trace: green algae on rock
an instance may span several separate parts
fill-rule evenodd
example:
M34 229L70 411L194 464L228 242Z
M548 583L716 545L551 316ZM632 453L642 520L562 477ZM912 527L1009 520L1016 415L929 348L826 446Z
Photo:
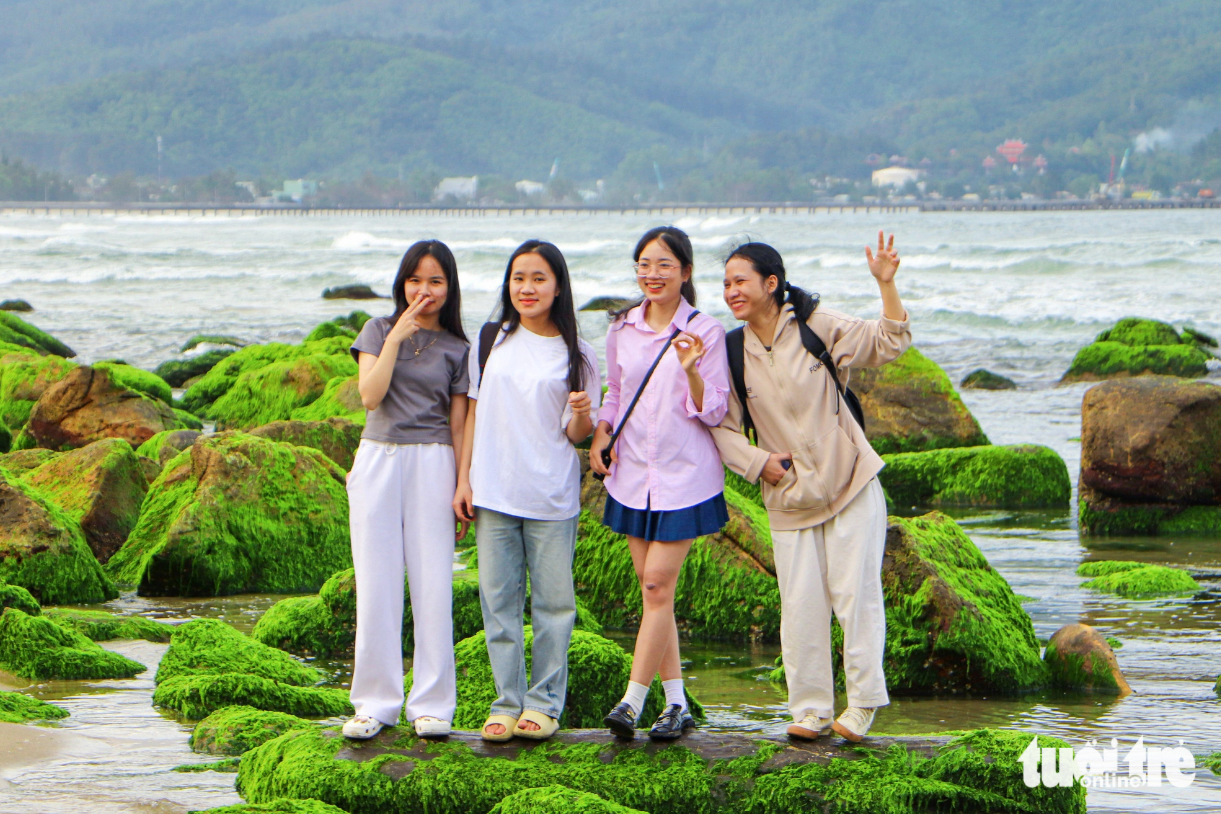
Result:
M12 434L8 427L1 422L0 423L0 454L8 453L11 449L12 443Z
M106 612L71 608L49 608L44 610L44 615L56 623L81 633L93 641L132 640L139 639L160 643L170 642L175 626L137 615L122 616Z
M105 563L121 547L136 524L148 486L141 464L135 452L125 440L108 437L55 457L24 476L25 482L41 492L80 525L89 546L100 563Z
M334 417L344 418L363 427L366 422L366 414L358 389L358 376L339 376L328 381L322 395L308 406L294 409L290 417L295 420L319 421Z
M1185 342L1171 325L1154 320L1135 318L1124 318L1113 327L1099 334L1093 343L1084 347L1078 352L1061 382L1089 381L1152 374L1169 375L1192 378L1207 375L1207 362L1214 357L1193 340Z
M239 338L227 335L200 334L194 336L183 344L180 349L180 352L185 353L205 344L225 346L230 346L237 349L247 346L247 343Z
M346 471L351 470L363 430L363 426L338 416L321 421L279 420L250 430L250 434L268 439L312 448L321 452Z
M1078 514L1079 528L1084 535L1098 536L1169 535L1215 536L1221 534L1221 506L1207 506L1160 503L1134 503L1102 493L1083 483L1079 488Z
M317 669L303 664L284 652L258 642L217 619L198 619L176 627L170 646L161 660L155 679L158 684L173 678L209 674L234 673L259 677L294 686L311 686L321 681L325 676Z
M1056 452L1047 447L1034 445L986 446L946 449L882 456L887 465L878 475L889 500L897 506L1011 508L1068 507L1071 495L1071 483L1066 465Z
M142 444L136 451L137 455L146 457L156 462L162 467L184 450L189 448L203 433L192 429L169 430L158 433Z
M21 477L62 453L56 451L35 447L30 449L16 450L4 455L0 455L0 469L6 470L12 475Z
M144 665L104 649L78 632L57 624L45 616L31 616L15 608L6 608L0 616L0 667L17 676L33 680L67 680L128 678L146 670Z
M196 752L215 755L238 756L291 730L315 727L310 721L284 713L257 709L249 706L231 706L218 709L196 725L190 739L190 748Z
M960 387L967 389L1000 390L1011 390L1017 388L1017 384L1010 379L982 368L979 368L966 375L960 382Z
M238 705L249 706L264 710L285 712L296 716L322 718L354 714L347 691L320 687L298 687L258 676L233 673L182 675L163 681L157 685L152 701L154 705L175 711L187 719L201 720L221 708Z
M256 803L291 796L323 800L354 814L428 811L440 814L490 810L507 797L527 790L558 786L590 794L626 808L675 814L795 814L816 811L899 814L935 811L1003 811L1027 814L1084 814L1086 789L1074 782L1070 787L1026 788L1019 757L1034 739L1044 749L1068 746L1058 739L1012 731L980 730L952 739L873 739L859 746L803 746L736 735L692 733L670 747L643 741L617 742L603 733L561 733L545 743L482 744L472 735L427 745L402 730L389 729L367 743L350 744L333 731L302 730L288 733L243 755L236 787L246 800Z
M1060 689L1077 690L1125 695L1132 692L1120 669L1110 643L1091 626L1079 623L1062 626L1050 639L1045 650L1044 661L1048 666L1051 685Z
M647 814L637 809L627 807L604 799L596 794L576 790L557 785L547 787L523 789L503 798L488 814Z
M238 772L239 762L237 758L228 758L223 760L201 763L181 764L172 768L171 771L183 773L196 773L212 771L226 773L234 773Z
M246 803L230 806L209 809L191 814L349 814L340 808L312 799L282 798L263 803L253 804Z
M865 419L866 435L870 443L879 454L922 451L933 449L985 445L990 442L957 393L944 369L912 347L886 366L853 371L851 386L860 399Z
M29 349L0 342L0 424L4 424L14 435L26 425L33 406L48 388L65 377L77 364L56 356L43 356Z
M356 375L357 366L350 356L317 354L276 362L239 376L232 386L207 409L206 417L215 420L219 429L247 429L291 418L294 410L307 406L323 395L329 381L336 377Z
M114 381L127 388L159 400L172 406L173 399L170 385L156 373L148 371L120 362L103 361L92 364L94 370L104 369L109 371Z
M25 588L38 602L46 605L99 603L118 597L118 591L90 550L80 526L50 499L0 467L0 580Z
M74 351L55 338L8 311L0 311L0 343L15 345L31 349L39 352L67 358L76 356Z
M121 584L135 585L144 596L216 596L250 592L297 593L316 591L331 574L351 565L347 496L343 471L319 451L232 432L203 437L168 463L150 488L139 520L127 542L106 566Z
M188 380L204 375L224 359L235 352L235 349L228 348L211 350L193 357L182 359L172 359L161 363L152 372L172 387L183 387Z
M327 321L319 324L307 335L303 341L315 341L337 337L343 337L350 341L355 339L358 332L354 329L333 321Z
M10 585L0 578L0 613L6 608L14 607L32 616L41 615L41 606L25 588L17 585Z
M1077 569L1077 575L1094 577L1081 585L1084 588L1131 598L1145 598L1192 594L1201 590L1199 583L1186 572L1180 569L1159 565L1134 562L1110 561L1083 562Z
M63 708L32 697L23 693L12 691L0 691L0 722L11 723L23 723L31 721L46 721L63 719L69 716L69 712Z

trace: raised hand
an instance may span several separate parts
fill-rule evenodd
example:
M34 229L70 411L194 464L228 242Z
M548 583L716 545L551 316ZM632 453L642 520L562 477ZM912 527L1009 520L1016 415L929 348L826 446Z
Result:
M568 405L572 410L574 418L590 415L592 402L587 392L581 391L579 392L570 392L568 399Z
M431 302L432 298L424 292L420 292L399 318L387 337L387 341L401 342L415 335L421 329L415 318L423 308Z
M705 354L705 347L701 337L696 334L682 332L671 342L682 366L687 373L695 372L697 362Z
M893 233L890 237L888 242L884 242L884 233L880 230L878 236L877 255L873 254L868 246L865 249L867 260L871 273L879 283L887 283L893 280L900 264L900 259L897 251L893 249L894 239Z

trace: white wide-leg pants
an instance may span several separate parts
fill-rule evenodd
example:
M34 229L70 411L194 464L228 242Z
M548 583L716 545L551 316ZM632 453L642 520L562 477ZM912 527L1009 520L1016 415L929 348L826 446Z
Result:
M401 639L404 598L404 570L408 580L414 624L413 684L406 706L406 720L428 715L452 722L457 702L452 626L452 582L456 524L452 504L456 481L453 447L444 444L394 445L363 439L348 479L351 536L357 591L357 620L354 669L350 697L357 714L370 716L389 726L397 724L405 698Z
M832 610L843 629L846 688L849 706L871 708L889 704L883 669L886 623L880 574L885 542L887 519L884 493L876 477L837 515L821 525L796 531L772 531L773 547L782 606L781 641L791 714L798 721L810 710L822 717L833 717L835 696L830 630Z

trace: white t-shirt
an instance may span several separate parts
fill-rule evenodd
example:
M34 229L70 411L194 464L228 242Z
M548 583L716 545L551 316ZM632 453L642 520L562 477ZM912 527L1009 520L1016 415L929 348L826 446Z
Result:
M469 397L477 402L470 480L475 506L518 517L535 520L567 520L579 514L580 465L577 453L564 431L572 415L568 402L568 349L563 337L541 337L520 325L508 338L500 332L480 382L478 347L469 354ZM600 405L601 381L595 350L586 342L578 339L580 351L587 362L585 389L592 402L591 419Z

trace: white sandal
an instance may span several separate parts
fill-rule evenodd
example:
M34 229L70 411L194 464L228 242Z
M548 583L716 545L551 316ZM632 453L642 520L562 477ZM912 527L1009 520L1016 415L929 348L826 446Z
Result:
M357 715L343 725L342 732L345 737L358 740L367 740L378 734L385 727L383 723L367 715Z
M416 734L421 737L444 737L450 735L452 730L451 722L431 716L420 716L414 720L413 724Z

